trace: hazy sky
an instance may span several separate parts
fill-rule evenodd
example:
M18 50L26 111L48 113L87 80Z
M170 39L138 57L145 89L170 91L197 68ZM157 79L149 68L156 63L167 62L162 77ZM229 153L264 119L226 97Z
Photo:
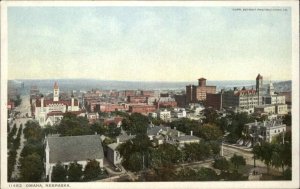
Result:
M249 80L254 79L258 73L276 80L286 80L291 79L291 16L290 9L283 11L235 11L231 8L183 7L8 7L8 79L40 79L83 78L117 80L168 81L193 81L203 76L209 80Z

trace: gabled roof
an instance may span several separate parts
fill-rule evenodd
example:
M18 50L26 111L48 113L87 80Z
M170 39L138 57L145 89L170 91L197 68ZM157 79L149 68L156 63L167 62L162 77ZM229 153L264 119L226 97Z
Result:
M50 151L49 154L49 162L51 163L64 162L78 161L82 161L90 159L101 159L104 157L103 152L102 144L99 135L84 135L82 136L77 136L55 137L49 137L46 139L48 143Z

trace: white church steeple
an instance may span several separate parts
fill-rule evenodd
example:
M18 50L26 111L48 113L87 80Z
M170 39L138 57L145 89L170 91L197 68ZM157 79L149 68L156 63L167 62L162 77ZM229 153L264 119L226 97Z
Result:
M53 101L59 101L59 87L57 83L57 82L55 82L53 92Z

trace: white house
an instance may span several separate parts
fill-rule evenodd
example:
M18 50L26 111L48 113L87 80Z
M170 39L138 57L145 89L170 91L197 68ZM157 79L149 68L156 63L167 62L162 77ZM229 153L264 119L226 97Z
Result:
M88 160L92 160L94 159L99 162L100 168L103 168L103 160L104 156L103 151L101 140L99 135L84 135L82 136L65 136L67 137L50 136L46 137L45 142L45 152L46 156L45 161L45 165L46 177L49 178L49 182L51 182L51 176L53 167L56 163L61 162L66 168L71 163L75 161L83 166L83 170L86 165Z
M166 121L170 121L171 117L171 111L169 111L165 109L163 111L161 110L158 111L158 117L163 120Z

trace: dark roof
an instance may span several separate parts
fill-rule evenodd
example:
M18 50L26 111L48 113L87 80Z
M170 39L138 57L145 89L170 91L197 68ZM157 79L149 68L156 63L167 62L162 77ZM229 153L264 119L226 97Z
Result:
M120 134L118 137L120 142L126 142L128 140L135 138L135 135L127 135L126 133L124 134Z
M155 126L151 127L148 127L147 130L147 135L157 135L160 131L164 131L165 130L166 132L167 129L165 127L161 126Z
M91 159L101 159L104 157L103 152L102 144L99 135L84 135L82 136L77 136L55 137L48 137L47 139L50 151L49 154L49 162L51 163L64 162L79 161Z

